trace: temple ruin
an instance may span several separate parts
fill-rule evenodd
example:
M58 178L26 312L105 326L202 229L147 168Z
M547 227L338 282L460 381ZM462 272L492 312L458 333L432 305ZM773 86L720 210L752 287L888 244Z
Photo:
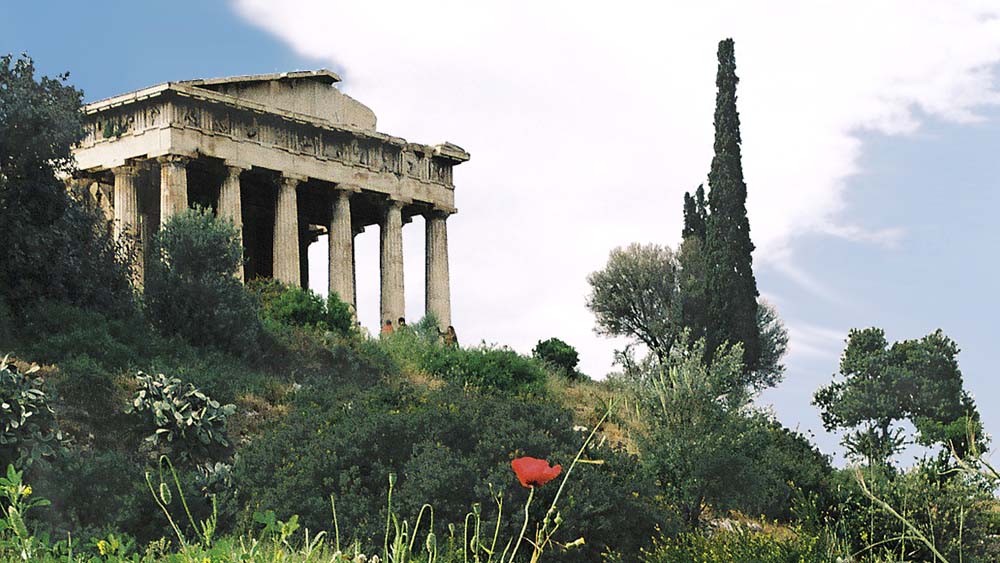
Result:
M211 209L237 226L245 250L241 280L268 276L288 284L308 286L307 247L325 233L329 241L329 290L356 307L354 237L371 224L380 226L381 320L404 317L403 226L418 214L426 219L426 309L444 326L451 324L447 231L447 218L454 212L453 166L469 160L469 154L454 144L422 145L376 131L376 117L370 109L335 88L340 78L328 69L166 83L85 105L86 137L75 150L80 181L89 182L92 193L105 201L114 234L138 242L137 273L141 277L144 243L173 214L195 205Z

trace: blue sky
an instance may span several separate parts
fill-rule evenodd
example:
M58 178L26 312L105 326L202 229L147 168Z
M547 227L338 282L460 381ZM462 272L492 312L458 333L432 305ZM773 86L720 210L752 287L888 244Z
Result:
M871 30L851 19L855 38L847 45L835 17L815 15L835 29L791 37L780 23L718 22L718 13L656 13L679 28L650 31L654 17L607 16L583 6L572 23L559 10L533 7L492 14L455 6L429 17L406 5L368 4L363 8L332 2L246 2L119 2L7 3L0 24L0 52L29 52L43 74L71 71L71 81L92 100L171 80L325 67L344 74L342 90L372 106L382 130L428 144L452 139L474 156L456 172L459 214L450 220L455 318L462 342L503 342L526 353L537 340L557 335L580 348L585 370L598 377L609 371L613 342L595 337L584 303L586 273L601 267L611 247L635 241L675 245L679 236L682 193L703 181L710 161L715 42L730 33L736 40L752 231L760 249L756 257L759 288L777 306L793 336L786 381L762 397L787 425L813 430L824 451L835 452L837 438L824 433L809 398L832 377L847 329L875 325L885 328L890 339L917 338L940 327L961 345L960 365L993 433L1000 431L1000 385L991 361L999 313L996 212L1000 205L1000 110L995 86L1000 50L973 9L965 27L936 27L948 46L944 57L920 67L927 21L873 12ZM374 326L377 303L377 234L359 236L359 278L362 321ZM422 314L422 228L406 229L408 317ZM810 38L815 76L793 61L801 37ZM902 54L880 39L882 22L893 17ZM806 91L809 81L829 80L822 90ZM683 45L661 44L661 35L677 36ZM803 93L830 92L805 105Z

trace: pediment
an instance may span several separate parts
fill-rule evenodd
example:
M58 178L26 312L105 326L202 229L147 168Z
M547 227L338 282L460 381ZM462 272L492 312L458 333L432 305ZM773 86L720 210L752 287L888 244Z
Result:
M376 131L376 117L371 109L338 90L335 85L341 78L330 70L321 69L313 71L299 71L276 74L254 75L184 81L182 84L210 90L226 95L283 110L293 112L368 131Z

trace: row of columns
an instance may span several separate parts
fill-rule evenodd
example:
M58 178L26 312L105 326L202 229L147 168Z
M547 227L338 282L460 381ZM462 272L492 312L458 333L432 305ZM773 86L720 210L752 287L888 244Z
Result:
M356 308L354 232L351 209L351 195L362 190L354 186L338 186L333 199L328 228L329 250L329 291ZM380 274L381 282L380 319L395 321L405 315L402 227L403 223L402 209L409 201L391 198L386 203L380 227ZM272 275L277 280L290 285L301 285L300 230L296 188L304 178L283 174L278 189L274 218ZM426 213L425 298L426 312L434 315L443 328L451 324L450 294L446 220L449 213L434 210ZM113 231L116 238L145 239L153 233L140 232L141 225L138 202L137 167L132 164L114 168L114 216ZM188 208L187 157L169 155L160 158L160 225L164 224L172 215ZM242 205L240 175L245 168L227 165L225 177L220 188L217 215L231 221L242 238ZM137 266L140 284L143 266L141 262ZM243 280L242 262L237 275ZM142 260L141 251L137 259Z

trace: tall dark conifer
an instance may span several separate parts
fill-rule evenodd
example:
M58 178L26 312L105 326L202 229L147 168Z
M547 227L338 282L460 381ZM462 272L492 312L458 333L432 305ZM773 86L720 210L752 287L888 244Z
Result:
M686 239L691 236L696 236L704 241L706 226L707 218L707 210L704 190L703 185L699 185L693 197L688 191L684 196L684 225L682 233L682 237Z
M706 280L706 352L709 358L718 346L725 342L732 344L742 343L744 347L744 362L748 369L756 369L760 352L760 337L757 321L757 289L752 267L752 253L754 246L751 240L746 205L747 192L741 164L741 140L736 91L737 82L733 39L726 39L719 43L718 53L717 94L715 116L715 153L709 175L708 215L705 238Z

